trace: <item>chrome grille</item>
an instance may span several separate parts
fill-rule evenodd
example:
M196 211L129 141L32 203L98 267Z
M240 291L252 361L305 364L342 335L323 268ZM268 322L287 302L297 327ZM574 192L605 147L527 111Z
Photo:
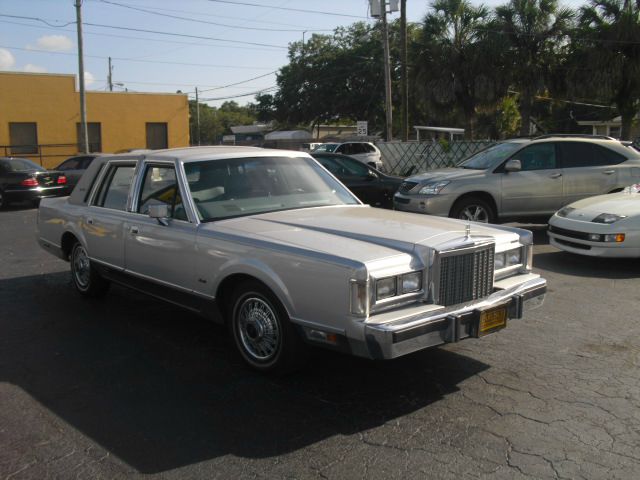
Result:
M492 292L494 268L494 245L492 244L470 252L468 250L458 255L448 253L440 258L439 288L439 304L449 306L488 296Z

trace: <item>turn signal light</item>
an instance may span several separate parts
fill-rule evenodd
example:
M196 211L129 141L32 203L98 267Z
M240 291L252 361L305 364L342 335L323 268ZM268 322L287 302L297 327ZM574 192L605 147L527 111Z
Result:
M31 177L21 181L20 185L29 187L38 186L38 183L36 179Z
M67 182L66 176L62 175L60 175L57 180L57 184L66 184Z

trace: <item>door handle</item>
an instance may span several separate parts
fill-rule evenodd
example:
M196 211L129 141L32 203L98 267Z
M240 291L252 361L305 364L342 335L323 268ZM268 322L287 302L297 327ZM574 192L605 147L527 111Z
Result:
M606 175L610 175L615 173L615 170L606 170L602 172L602 173Z
M94 220L91 218L87 218L87 222L89 225L93 225L94 224Z
M562 177L562 174L560 173L553 173L555 174L551 174L550 177L551 178L555 179L558 178Z
M137 235L139 233L139 229L138 226L131 226L130 229L130 233L133 235Z

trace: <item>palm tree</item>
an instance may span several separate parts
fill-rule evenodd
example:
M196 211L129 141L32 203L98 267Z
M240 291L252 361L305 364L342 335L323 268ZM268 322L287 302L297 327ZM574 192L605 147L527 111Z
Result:
M473 138L476 131L477 107L486 86L482 74L486 69L486 64L483 60L485 23L489 16L489 10L483 6L473 6L468 0L435 0L431 5L431 12L425 15L420 48L420 59L418 65L418 83L433 103L442 108L458 107L464 114L466 124L465 137Z
M519 92L519 109L521 117L521 135L530 135L530 120L535 96L543 92L550 74L558 58L557 52L565 43L574 14L569 8L559 8L557 0L512 0L507 4L496 8L496 20L502 34L508 42L509 50L509 61L513 85Z
M578 53L583 59L582 63L588 65L591 69L587 82L599 93L605 96L617 106L622 118L621 138L629 141L631 134L631 125L634 117L640 109L640 1L620 0L591 0L590 4L580 9L579 28L576 41ZM584 83L585 75L579 75L578 80L582 78Z

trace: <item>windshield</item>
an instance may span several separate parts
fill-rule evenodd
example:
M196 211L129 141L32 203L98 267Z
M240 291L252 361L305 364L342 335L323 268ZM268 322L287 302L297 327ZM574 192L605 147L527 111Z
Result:
M511 142L506 142L494 145L475 154L459 163L456 167L461 168L484 170L493 166L497 163L507 159L510 155L523 146L523 143Z
M34 171L45 171L45 168L27 159L14 158L10 159L2 160L2 164L11 172Z
M317 146L312 150L315 152L326 152L333 153L339 145L334 143L332 144L321 144Z
M190 191L201 221L206 222L254 214L293 209L335 205L358 204L358 200L340 183L333 178L311 158L301 157L256 157L218 160L188 163L184 166Z

